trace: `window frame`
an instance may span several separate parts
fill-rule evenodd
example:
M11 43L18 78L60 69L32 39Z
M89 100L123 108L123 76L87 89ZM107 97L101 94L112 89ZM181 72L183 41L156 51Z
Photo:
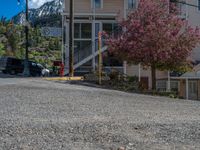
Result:
M136 9L137 8L137 0L131 0L133 2L131 3L132 4L132 7L129 7L129 5L130 3L129 2L130 2L130 0L127 0L127 8L129 11L130 9ZM135 3L135 6L134 6L134 3ZM135 1L135 2L134 2Z
M91 8L94 9L102 9L103 7L103 0L100 0L100 5L102 5L98 8L93 6L96 6L94 2L95 2L95 0L91 0Z
M76 33L76 32L74 32L74 39L86 39L84 40L92 39L92 23L88 22L76 22L75 21L74 26L78 25L78 30L75 28L75 31L77 31L78 31L78 34L77 33L78 37L77 38ZM88 24L91 26L91 32L90 30L91 33L87 35L91 35L89 37L85 37L81 36L83 35L83 31L82 28L83 30L83 25L85 25Z

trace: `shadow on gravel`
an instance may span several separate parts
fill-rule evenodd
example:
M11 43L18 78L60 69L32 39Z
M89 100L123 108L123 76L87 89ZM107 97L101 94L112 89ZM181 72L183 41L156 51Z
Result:
M0 78L22 78L24 76L21 74L15 75L5 74L0 72Z
M23 74L19 74L15 75L5 74L0 72L0 80L2 78L3 79L16 78L38 78L38 77L34 77L32 76L28 77L24 77ZM41 77L39 77L39 78L40 78Z

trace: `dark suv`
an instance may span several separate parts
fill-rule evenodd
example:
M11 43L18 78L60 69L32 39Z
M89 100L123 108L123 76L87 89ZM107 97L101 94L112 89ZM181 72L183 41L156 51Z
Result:
M19 59L10 57L0 57L0 71L2 71L4 73L8 73L13 75L16 74L14 75L21 73L23 73L24 69L24 60ZM40 76L42 75L42 71L44 68L42 65L32 61L29 61L29 65L30 73L31 76Z
M22 73L24 68L23 63L23 61L19 59L10 57L1 57L0 60L0 71L2 71L4 73L15 74Z

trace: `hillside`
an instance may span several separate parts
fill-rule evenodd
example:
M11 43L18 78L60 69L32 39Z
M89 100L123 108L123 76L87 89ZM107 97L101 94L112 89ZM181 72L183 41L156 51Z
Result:
M44 4L40 7L36 9L29 9L29 20L33 26L52 26L61 26L61 20L62 4L62 0L54 0L49 2L48 2ZM23 24L23 23L25 20L25 14L24 12L20 12L20 13L13 17L12 19L15 24Z

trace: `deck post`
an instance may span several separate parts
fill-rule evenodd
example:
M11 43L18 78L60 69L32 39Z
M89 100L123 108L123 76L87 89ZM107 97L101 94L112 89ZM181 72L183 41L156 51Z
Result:
M189 89L188 78L186 78L186 98L188 101L189 97Z

